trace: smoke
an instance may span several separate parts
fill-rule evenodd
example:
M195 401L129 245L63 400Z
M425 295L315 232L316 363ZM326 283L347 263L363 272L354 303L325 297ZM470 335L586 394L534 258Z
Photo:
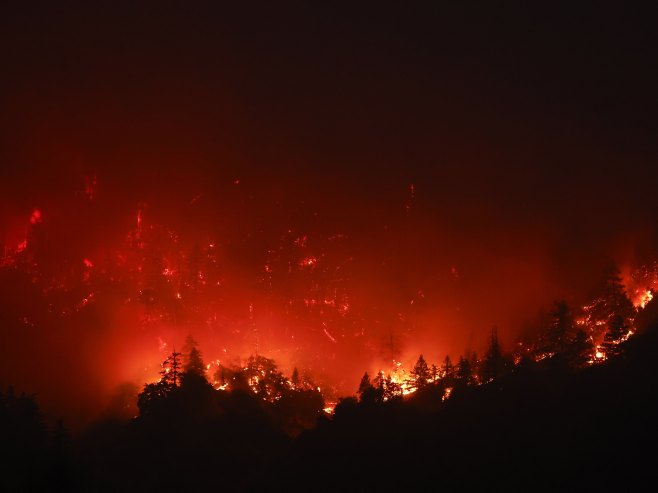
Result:
M437 365L448 354L454 359L467 351L481 351L494 325L509 350L522 330L533 324L540 309L561 298L580 304L611 257L626 265L639 265L639 246L647 245L648 229L637 230L637 218L619 223L616 230L597 237L575 233L584 205L577 200L557 211L533 203L513 205L508 197L497 200L474 179L458 194L430 178L420 182L369 178L324 168L302 177L287 169L277 178L266 172L224 172L180 165L157 175L149 168L130 170L131 182L124 182L128 170L89 169L98 180L94 194L85 193L90 174L78 174L76 168L62 168L68 179L46 186L37 180L22 187L25 195L36 198L19 213L5 214L5 241L10 252L23 231L29 248L8 258L2 270L3 381L37 393L53 413L62 413L80 424L119 406L128 384L138 386L157 377L160 361L193 333L208 361L236 364L253 352L272 357L289 374L295 366L310 372L326 391L342 395L353 392L363 371L388 367L394 359L410 366L420 354ZM35 206L41 213L40 224L29 224ZM597 228L598 216L580 226L589 229ZM514 189L527 187L527 181L515 181Z
M0 382L38 393L51 409L84 420L110 406L116 386L128 381L137 385L156 377L160 361L191 332L209 361L235 362L256 351L276 360L288 373L296 366L310 370L326 389L351 394L364 370L398 359L407 364L422 352L430 362L482 348L494 324L506 348L557 298L581 305L611 258L627 273L656 257L655 119L650 118L656 78L645 69L650 44L642 42L643 23L616 24L619 13L596 12L616 22L593 22L591 35L583 36L580 24L564 26L557 42L554 30L563 20L518 11L493 27L489 13L425 12L423 8L362 13L349 20L311 10L274 8L258 19L249 8L218 12L207 6L182 13L167 9L39 10L31 13L16 5L2 18L7 46L17 47L6 54L0 141L0 235L8 256L1 269ZM42 215L39 225L28 222L35 209Z

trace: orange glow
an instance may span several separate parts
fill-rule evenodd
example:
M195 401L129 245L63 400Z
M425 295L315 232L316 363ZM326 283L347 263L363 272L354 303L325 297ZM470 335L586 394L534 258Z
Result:
M88 337L84 348L96 356L80 364L85 370L93 367L94 376L109 387L122 377L138 384L158 378L156 364L175 347L180 347L186 333L192 333L209 359L220 355L225 366L239 365L248 354L271 356L287 375L296 367L304 367L325 393L326 402L354 392L365 369L381 369L404 397L417 392L409 370L422 350L455 354L468 343L462 313L488 313L494 303L470 291L475 284L464 260L406 252L400 266L394 266L396 253L360 238L352 242L353 233L273 226L270 236L258 232L241 217L236 219L238 234L230 229L198 232L182 224L180 231L169 225L170 218L154 206L136 200L127 206L115 239L99 232L100 243L82 239L61 246L62 253L45 259L37 257L44 245L58 245L62 235L51 223L61 216L52 212L45 223L40 209L28 209L12 229L12 245L25 236L18 248L6 246L2 266L20 266L43 297L49 325L69 327ZM651 276L643 276L635 285L643 287L635 306L644 307L653 297ZM126 353L120 375L97 363L102 358L113 358L114 352ZM39 327L40 321L29 313L18 314L20 327ZM578 327L605 329L605 321L590 322L585 315L577 320ZM208 196L195 191L193 203L185 202L196 214ZM103 313L102 338L87 329L99 325L98 314ZM91 211L102 203L102 196L94 196L94 201L82 201ZM603 349L591 356L591 364L606 360ZM218 359L208 365L208 376L212 379L219 365ZM230 382L212 382L215 389L230 390ZM255 389L263 379L253 375L248 384ZM71 247L76 251L71 260L60 261ZM553 357L552 353L533 355L537 360ZM85 216L81 230L92 224ZM436 289L437 279L443 279L446 284ZM416 188L409 188L411 200L415 198ZM596 343L603 338L589 334ZM473 344L481 347L476 335ZM633 327L623 339L633 335ZM445 390L444 400L453 390Z

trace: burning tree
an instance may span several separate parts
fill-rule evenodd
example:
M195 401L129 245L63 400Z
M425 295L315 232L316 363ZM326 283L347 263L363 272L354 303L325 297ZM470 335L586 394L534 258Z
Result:
M248 359L246 367L243 370L243 374L246 378L250 388L260 397L268 401L272 402L281 398L289 389L288 383L286 379L276 366L274 360L261 356L252 356Z
M615 315L608 323L608 328L605 334L603 342L600 347L607 358L619 355L621 351L620 343L624 341L628 334L629 328L623 316L619 315Z
M610 323L615 317L620 317L624 324L629 327L632 327L636 311L625 290L620 274L619 269L613 264L608 270L603 280L599 286L597 295L591 303L583 308L584 316L580 321L581 325L585 325L590 334L596 339L599 339Z

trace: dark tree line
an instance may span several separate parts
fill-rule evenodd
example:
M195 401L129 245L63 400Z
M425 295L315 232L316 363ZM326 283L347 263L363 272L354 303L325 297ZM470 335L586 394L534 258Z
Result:
M261 356L251 356L243 367L231 367L219 366L214 375L217 388L208 381L207 369L196 341L188 336L183 352L174 352L163 362L159 382L146 384L138 397L139 419L156 419L166 416L174 418L192 412L196 415L212 416L223 414L225 402L238 395L248 398L279 425L283 431L293 436L313 426L323 412L324 402L322 395L309 379L301 379L296 367L290 380L285 377L272 359Z
M409 377L401 381L380 371L373 378L366 372L361 379L357 392L357 402L367 405L386 402L414 394L422 395L432 392L447 398L454 389L458 392L465 387L490 383L515 371L521 371L533 366L545 365L572 370L578 370L621 354L625 342L634 331L638 312L633 306L624 288L618 269L612 266L601 281L591 303L575 311L565 300L555 301L550 311L543 321L535 338L521 343L514 351L505 352L500 342L496 326L491 331L486 348L481 358L472 350L461 356L455 366L447 355L441 366L429 365L422 353L409 373Z

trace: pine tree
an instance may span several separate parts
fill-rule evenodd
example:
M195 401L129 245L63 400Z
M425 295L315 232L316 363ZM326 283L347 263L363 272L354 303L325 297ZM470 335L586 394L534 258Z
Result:
M448 354L445 358L443 363L440 369L440 375L441 379L445 381L446 385L450 386L453 382L455 377L455 369L453 364L449 355Z
M360 400L363 400L363 395L368 392L371 388L373 388L368 372L365 372L360 382L357 394L358 395Z
M611 265L598 289L598 293L593 302L585 308L585 318L590 331L595 337L608 327L612 319L617 316L622 318L626 326L632 326L636 311L626 293L620 274L619 270L615 265Z
M373 385L367 372L365 372L360 382L359 388L357 392L359 398L359 402L363 404L374 404L378 402L378 394L377 390Z
M206 369L202 359L200 351L195 347L190 351L188 358L188 362L184 367L185 373L193 373L199 375L204 376Z
M551 311L548 316L547 326L544 333L541 338L540 347L540 352L544 354L548 353L552 355L558 354L564 352L574 329L574 319L571 309L565 301L555 301Z
M202 359L200 350L198 349L198 345L191 335L187 335L186 342L183 348L183 354L184 362L183 369L186 374L193 374L205 377L206 369Z
M427 363L424 358L421 353L415 365L410 373L413 378L413 384L416 389L420 389L424 387L428 384L431 377L430 371Z
M486 383L501 376L504 369L505 363L499 341L496 326L491 330L489 345L482 364L482 382Z
M462 386L466 386L470 385L474 383L474 374L472 364L469 358L461 355L457 365L456 375L458 383Z
M386 379L384 374L382 370L380 370L373 381L373 387L375 391L374 396L375 394L375 402L383 402L386 391Z
M439 378L439 368L434 364L432 364L430 368L430 376L431 380L433 383L437 383Z
M181 353L175 351L163 362L161 372L160 370L161 382L172 387L177 387L180 383L180 379L182 366L180 361Z

